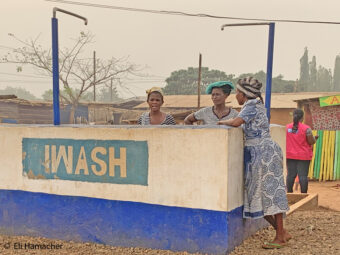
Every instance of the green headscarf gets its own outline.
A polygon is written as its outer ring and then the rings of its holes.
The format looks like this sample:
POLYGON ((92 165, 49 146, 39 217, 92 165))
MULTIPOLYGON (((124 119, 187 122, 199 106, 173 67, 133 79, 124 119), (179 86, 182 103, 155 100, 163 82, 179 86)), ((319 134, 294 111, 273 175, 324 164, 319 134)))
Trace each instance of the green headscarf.
POLYGON ((211 95, 213 87, 214 88, 221 88, 225 94, 230 94, 230 91, 235 88, 234 87, 232 83, 233 82, 227 81, 220 81, 216 82, 209 84, 207 88, 206 89, 206 93, 211 95))

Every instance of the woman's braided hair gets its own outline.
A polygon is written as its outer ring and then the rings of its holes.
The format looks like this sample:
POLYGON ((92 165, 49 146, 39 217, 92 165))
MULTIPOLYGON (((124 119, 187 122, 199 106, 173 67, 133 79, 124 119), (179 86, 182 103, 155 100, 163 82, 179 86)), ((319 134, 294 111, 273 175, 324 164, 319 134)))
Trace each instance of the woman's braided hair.
POLYGON ((304 115, 304 112, 300 109, 295 109, 293 112, 293 123, 292 132, 295 133, 298 131, 298 125, 299 123, 302 119, 304 115))

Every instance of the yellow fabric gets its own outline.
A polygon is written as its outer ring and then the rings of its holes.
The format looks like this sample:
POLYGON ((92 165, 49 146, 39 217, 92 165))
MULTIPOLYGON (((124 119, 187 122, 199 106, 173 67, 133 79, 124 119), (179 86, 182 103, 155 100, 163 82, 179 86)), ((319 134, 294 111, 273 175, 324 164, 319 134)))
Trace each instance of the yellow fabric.
POLYGON ((148 95, 153 92, 158 92, 163 96, 164 96, 161 88, 159 87, 153 87, 147 90, 146 91, 147 96, 148 95))

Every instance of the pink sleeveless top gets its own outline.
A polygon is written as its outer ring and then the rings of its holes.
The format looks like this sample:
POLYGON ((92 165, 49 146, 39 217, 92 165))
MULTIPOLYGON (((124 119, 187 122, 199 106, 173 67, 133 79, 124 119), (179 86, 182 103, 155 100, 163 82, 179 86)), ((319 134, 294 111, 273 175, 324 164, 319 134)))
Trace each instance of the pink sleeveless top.
POLYGON ((291 123, 286 126, 286 158, 288 159, 307 160, 311 160, 313 155, 312 146, 308 144, 306 134, 307 129, 311 127, 302 123, 299 123, 297 132, 296 133, 292 133, 293 123, 291 123))

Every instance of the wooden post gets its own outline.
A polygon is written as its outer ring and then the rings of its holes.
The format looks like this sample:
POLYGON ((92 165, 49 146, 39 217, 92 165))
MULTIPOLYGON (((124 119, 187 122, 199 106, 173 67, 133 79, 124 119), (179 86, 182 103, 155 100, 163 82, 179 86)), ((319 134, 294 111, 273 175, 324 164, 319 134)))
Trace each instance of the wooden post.
POLYGON ((113 97, 113 78, 111 78, 110 89, 110 100, 112 103, 113 97))
MULTIPOLYGON (((93 98, 94 102, 96 101, 96 92, 95 88, 96 76, 96 53, 94 50, 93 55, 93 65, 94 69, 93 84, 93 95, 94 93, 93 98)), ((93 111, 94 116, 93 117, 94 123, 96 123, 96 107, 94 103, 93 111)))
POLYGON ((198 77, 198 104, 197 108, 200 109, 200 97, 201 91, 200 93, 201 77, 201 70, 202 56, 200 52, 199 57, 199 62, 198 77))
POLYGON ((96 100, 96 92, 95 88, 96 76, 96 53, 94 50, 93 55, 93 65, 94 69, 93 82, 93 91, 94 95, 93 99, 95 103, 96 100))

